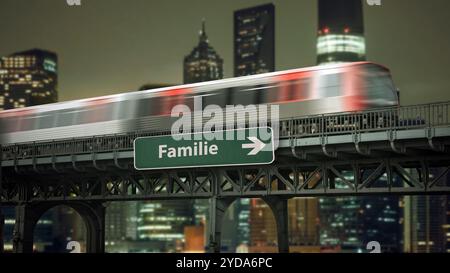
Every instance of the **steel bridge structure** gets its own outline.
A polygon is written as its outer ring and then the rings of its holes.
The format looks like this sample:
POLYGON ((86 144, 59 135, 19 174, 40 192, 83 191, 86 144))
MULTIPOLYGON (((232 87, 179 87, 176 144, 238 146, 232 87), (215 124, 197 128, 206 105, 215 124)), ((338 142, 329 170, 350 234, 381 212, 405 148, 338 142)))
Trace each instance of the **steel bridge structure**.
POLYGON ((275 162, 269 165, 257 166, 226 167, 141 171, 134 169, 133 140, 138 137, 165 134, 169 132, 132 132, 120 135, 100 135, 90 138, 21 143, 1 147, 0 206, 16 206, 16 222, 14 230, 14 252, 31 252, 33 244, 33 230, 41 215, 54 206, 66 205, 76 210, 83 218, 87 227, 87 252, 104 252, 105 202, 133 200, 210 199, 209 244, 212 252, 219 252, 222 221, 228 206, 238 198, 262 198, 272 209, 277 225, 279 252, 288 252, 287 199, 295 197, 329 196, 449 194, 450 187, 447 177, 450 165, 450 102, 438 103, 412 106, 385 108, 361 112, 353 112, 290 118, 280 121, 279 142, 275 162))

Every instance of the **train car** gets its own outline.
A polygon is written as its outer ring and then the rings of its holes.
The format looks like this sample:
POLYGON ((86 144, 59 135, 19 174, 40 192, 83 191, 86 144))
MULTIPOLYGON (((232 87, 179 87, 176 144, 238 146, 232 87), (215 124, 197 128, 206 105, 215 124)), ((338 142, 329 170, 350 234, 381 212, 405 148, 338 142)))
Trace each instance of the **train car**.
POLYGON ((0 111, 0 145, 20 143, 57 140, 88 137, 102 135, 121 134, 139 131, 159 131, 169 130, 174 120, 170 115, 173 105, 184 104, 193 107, 194 97, 202 96, 203 107, 212 104, 224 107, 228 105, 273 104, 279 105, 280 119, 338 112, 359 111, 373 108, 399 105, 397 93, 388 69, 380 65, 368 62, 354 62, 297 69, 207 82, 148 90, 30 107, 0 111))

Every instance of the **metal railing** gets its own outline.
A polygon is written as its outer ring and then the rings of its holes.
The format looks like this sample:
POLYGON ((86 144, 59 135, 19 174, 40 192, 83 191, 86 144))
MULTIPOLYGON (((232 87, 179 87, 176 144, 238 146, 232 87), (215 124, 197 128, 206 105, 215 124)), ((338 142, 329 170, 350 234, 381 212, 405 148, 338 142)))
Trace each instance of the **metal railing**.
MULTIPOLYGON (((420 128, 429 128, 450 125, 450 101, 448 102, 398 107, 382 108, 359 112, 352 112, 288 118, 280 121, 280 139, 321 136, 325 135, 348 134, 392 130, 402 130, 420 128)), ((14 160, 38 157, 62 155, 122 151, 128 151, 133 149, 133 142, 135 138, 145 136, 166 135, 171 132, 136 132, 118 135, 107 135, 85 138, 71 139, 43 142, 36 142, 4 146, 2 148, 2 160, 14 160)))
POLYGON ((419 128, 429 128, 450 125, 450 102, 439 103, 398 107, 381 108, 360 112, 355 112, 332 114, 319 115, 300 118, 293 118, 286 120, 280 121, 280 138, 291 137, 304 137, 325 135, 340 134, 394 130, 401 130, 419 128))

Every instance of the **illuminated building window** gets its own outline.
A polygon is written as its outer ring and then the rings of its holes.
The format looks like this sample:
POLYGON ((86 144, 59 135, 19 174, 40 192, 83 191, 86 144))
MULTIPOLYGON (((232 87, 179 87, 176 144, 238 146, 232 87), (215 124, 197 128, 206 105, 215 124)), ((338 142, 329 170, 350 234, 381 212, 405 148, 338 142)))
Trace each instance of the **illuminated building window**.
POLYGON ((345 52, 354 53, 360 55, 365 55, 366 50, 365 45, 365 38, 361 36, 349 35, 335 35, 331 34, 331 35, 320 36, 318 39, 317 48, 317 54, 321 55, 324 54, 330 54, 338 52, 345 52))
POLYGON ((184 58, 184 83, 191 83, 207 81, 221 79, 223 78, 223 61, 220 57, 210 45, 205 30, 205 25, 203 21, 202 29, 200 32, 198 45, 193 49, 191 53, 184 58))
POLYGON ((273 4, 268 4, 255 7, 239 10, 234 13, 234 23, 235 27, 234 36, 234 46, 235 50, 234 55, 235 62, 234 67, 234 73, 235 77, 269 72, 275 70, 274 38, 275 8, 273 4))
POLYGON ((0 94, 3 98, 3 109, 10 109, 18 107, 24 107, 39 104, 56 102, 56 84, 57 80, 56 69, 57 56, 53 53, 37 49, 26 51, 13 54, 7 57, 0 58, 0 94), (33 77, 36 79, 33 82, 33 77), (30 99, 27 98, 31 95, 30 99), (47 91, 50 93, 45 93, 47 91))

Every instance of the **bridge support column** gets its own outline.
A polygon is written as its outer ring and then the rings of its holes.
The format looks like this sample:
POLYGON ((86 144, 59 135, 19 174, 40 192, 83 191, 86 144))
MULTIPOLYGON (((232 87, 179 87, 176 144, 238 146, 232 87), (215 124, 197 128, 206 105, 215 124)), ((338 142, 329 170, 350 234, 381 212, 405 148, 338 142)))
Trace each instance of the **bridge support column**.
POLYGON ((86 228, 86 253, 105 253, 105 220, 106 208, 102 202, 72 202, 65 205, 69 206, 79 213, 83 220, 85 224, 86 228))
POLYGON ((277 237, 278 249, 279 253, 289 253, 289 249, 288 218, 288 199, 276 197, 267 197, 262 199, 268 204, 272 211, 275 218, 277 229, 277 237))
POLYGON ((210 214, 208 226, 209 226, 208 230, 209 238, 209 253, 220 253, 221 247, 221 235, 223 218, 226 212, 227 208, 231 205, 235 198, 222 198, 212 197, 210 200, 210 214))
POLYGON ((33 234, 35 225, 40 216, 40 214, 35 210, 30 205, 25 203, 17 205, 15 209, 15 224, 13 234, 13 253, 29 253, 33 252, 33 234))
POLYGON ((89 204, 87 208, 79 207, 74 207, 82 216, 86 224, 86 253, 105 253, 105 219, 106 209, 103 203, 93 203, 89 204))
POLYGON ((13 251, 17 253, 29 253, 33 251, 33 245, 34 229, 36 224, 39 219, 45 212, 53 207, 60 205, 65 205, 72 208, 80 214, 84 221, 86 226, 86 252, 91 253, 104 253, 105 231, 105 208, 101 202, 63 202, 59 203, 55 202, 40 202, 31 204, 27 203, 23 203, 16 206, 16 221, 13 236, 13 251))

